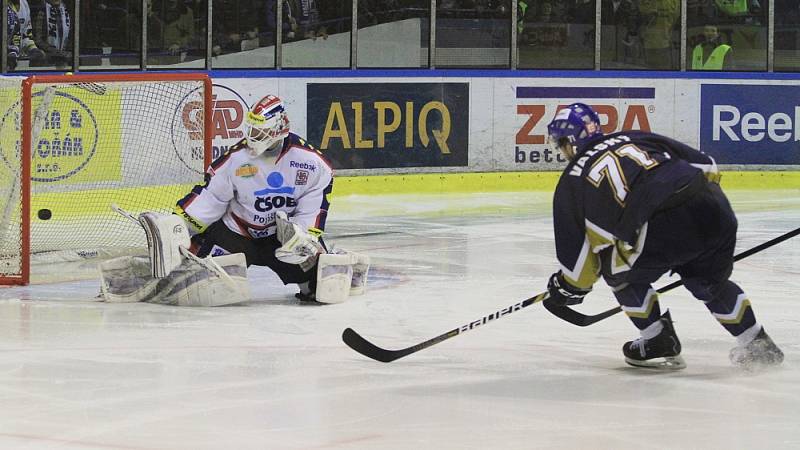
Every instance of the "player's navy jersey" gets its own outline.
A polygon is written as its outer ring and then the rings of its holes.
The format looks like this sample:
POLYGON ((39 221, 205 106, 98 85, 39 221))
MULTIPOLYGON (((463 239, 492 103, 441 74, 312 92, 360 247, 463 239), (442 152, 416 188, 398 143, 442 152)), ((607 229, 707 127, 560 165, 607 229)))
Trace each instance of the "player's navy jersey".
POLYGON ((187 196, 177 202, 176 212, 197 232, 201 232, 208 226, 221 219, 230 230, 247 237, 261 238, 273 235, 276 231, 275 215, 277 211, 285 211, 292 221, 305 229, 313 227, 323 230, 329 205, 329 196, 332 190, 333 171, 327 160, 305 140, 293 133, 288 134, 277 157, 268 157, 264 154, 254 158, 248 156, 244 139, 233 146, 209 166, 205 176, 205 184, 196 186, 187 196))
POLYGON ((646 132, 625 131, 596 138, 586 143, 562 173, 554 194, 553 207, 555 236, 558 258, 563 274, 572 285, 582 288, 590 288, 600 275, 600 251, 612 246, 609 263, 612 274, 628 270, 641 252, 645 241, 648 219, 672 196, 700 178, 718 181, 719 175, 717 167, 712 158, 686 145, 666 137, 646 132))

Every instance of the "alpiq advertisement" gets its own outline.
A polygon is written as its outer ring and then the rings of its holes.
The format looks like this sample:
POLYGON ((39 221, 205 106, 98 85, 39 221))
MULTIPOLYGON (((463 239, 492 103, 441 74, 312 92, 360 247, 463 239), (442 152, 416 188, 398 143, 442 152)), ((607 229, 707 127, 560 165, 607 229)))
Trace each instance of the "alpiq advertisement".
POLYGON ((308 83, 307 88, 307 117, 308 137, 337 169, 401 168, 412 167, 451 167, 468 165, 469 121, 469 83, 430 83, 308 83))

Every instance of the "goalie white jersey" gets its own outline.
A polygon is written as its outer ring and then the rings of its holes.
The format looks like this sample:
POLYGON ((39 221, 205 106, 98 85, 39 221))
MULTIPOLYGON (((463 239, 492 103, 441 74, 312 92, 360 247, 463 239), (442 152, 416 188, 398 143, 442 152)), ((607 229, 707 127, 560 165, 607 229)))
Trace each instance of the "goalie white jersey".
POLYGON ((303 139, 293 133, 288 134, 277 157, 270 158, 262 156, 253 159, 243 150, 246 146, 244 139, 233 146, 224 154, 210 165, 205 176, 205 184, 196 186, 191 192, 177 203, 176 211, 197 234, 221 218, 229 229, 241 235, 252 238, 263 238, 276 234, 276 211, 285 211, 292 221, 304 229, 313 228, 324 230, 333 179, 333 171, 328 161, 315 149, 303 139))

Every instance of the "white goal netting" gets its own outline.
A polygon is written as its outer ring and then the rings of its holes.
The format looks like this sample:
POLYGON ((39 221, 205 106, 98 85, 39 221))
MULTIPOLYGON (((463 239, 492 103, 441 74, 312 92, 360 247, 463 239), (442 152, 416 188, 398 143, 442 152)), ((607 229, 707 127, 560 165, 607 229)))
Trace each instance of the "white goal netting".
MULTIPOLYGON (((83 81, 77 76, 54 81, 32 83, 29 98, 23 95, 22 78, 0 77, 0 204, 3 214, 0 225, 0 276, 12 276, 21 271, 24 235, 21 192, 25 181, 21 175, 23 154, 24 101, 30 104, 30 252, 33 264, 143 251, 146 243, 142 229, 112 211, 109 206, 112 202, 135 214, 147 210, 170 212, 176 201, 202 180, 207 159, 204 120, 207 87, 202 80, 149 80, 127 81, 112 79, 83 81)), ((58 271, 58 265, 46 269, 58 271)))

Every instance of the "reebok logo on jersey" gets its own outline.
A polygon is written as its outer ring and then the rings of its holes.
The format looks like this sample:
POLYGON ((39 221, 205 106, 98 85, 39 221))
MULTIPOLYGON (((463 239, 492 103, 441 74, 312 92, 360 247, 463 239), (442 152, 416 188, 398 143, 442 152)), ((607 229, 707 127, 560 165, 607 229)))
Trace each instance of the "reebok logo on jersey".
POLYGON ((310 170, 312 172, 316 170, 316 166, 315 165, 304 162, 302 162, 290 161, 290 167, 294 168, 310 170))

